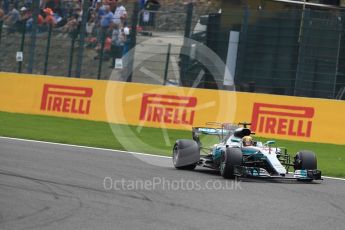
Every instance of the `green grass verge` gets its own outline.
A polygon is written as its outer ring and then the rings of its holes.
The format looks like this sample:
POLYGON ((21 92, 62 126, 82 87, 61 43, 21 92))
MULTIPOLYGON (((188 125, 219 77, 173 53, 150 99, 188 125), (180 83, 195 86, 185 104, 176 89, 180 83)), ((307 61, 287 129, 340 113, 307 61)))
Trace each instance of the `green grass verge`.
MULTIPOLYGON (((161 129, 143 127, 140 131, 134 126, 116 125, 117 136, 121 136, 122 141, 116 139, 108 123, 73 119, 33 115, 17 114, 4 112, 0 112, 0 136, 4 136, 46 141, 89 146, 122 150, 137 151, 161 155, 170 155, 172 146, 176 139, 183 138, 191 138, 191 131, 167 130, 166 136, 161 129), (139 139, 143 144, 137 144, 139 139), (125 144, 123 138, 127 141, 125 144)), ((299 150, 308 149, 316 152, 318 159, 318 165, 324 175, 340 177, 345 177, 345 145, 340 145, 326 144, 280 140, 276 140, 278 146, 282 146, 286 147, 292 155, 299 150)), ((258 138, 264 142, 268 139, 262 138, 258 138)))

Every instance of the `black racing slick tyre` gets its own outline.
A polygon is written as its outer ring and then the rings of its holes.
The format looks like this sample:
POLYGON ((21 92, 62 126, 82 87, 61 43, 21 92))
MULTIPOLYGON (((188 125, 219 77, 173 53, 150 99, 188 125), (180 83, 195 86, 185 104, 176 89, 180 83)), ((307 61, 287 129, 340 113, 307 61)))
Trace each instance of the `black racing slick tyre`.
POLYGON ((296 155, 294 161, 294 169, 297 170, 312 170, 317 169, 317 159, 315 153, 311 151, 305 150, 301 151, 299 151, 296 155))
POLYGON ((173 155, 172 160, 173 158, 173 164, 176 169, 187 170, 193 170, 196 166, 197 163, 200 159, 200 149, 198 143, 193 140, 186 140, 182 139, 184 140, 177 140, 174 146, 173 151, 173 155))
POLYGON ((242 152, 240 148, 227 148, 224 154, 222 154, 220 166, 220 175, 227 179, 233 179, 235 178, 235 174, 234 171, 236 166, 240 166, 242 165, 243 157, 242 152))

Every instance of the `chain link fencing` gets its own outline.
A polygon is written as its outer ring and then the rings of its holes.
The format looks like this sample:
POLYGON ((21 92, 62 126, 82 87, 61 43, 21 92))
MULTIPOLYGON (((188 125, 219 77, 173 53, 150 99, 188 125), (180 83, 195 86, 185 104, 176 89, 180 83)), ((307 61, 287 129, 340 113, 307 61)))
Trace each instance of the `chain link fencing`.
MULTIPOLYGON (((26 73, 107 80, 115 73, 120 73, 118 80, 155 84, 176 85, 218 89, 224 82, 224 75, 215 76, 212 72, 212 64, 204 65, 197 61, 200 46, 205 45, 217 53, 225 63, 229 55, 235 58, 236 67, 233 71, 236 90, 238 91, 337 99, 345 99, 345 58, 344 13, 336 10, 288 9, 281 10, 247 9, 220 11, 214 8, 202 9, 191 3, 180 8, 158 7, 154 9, 140 9, 136 3, 126 5, 128 17, 125 24, 130 31, 124 46, 124 55, 133 47, 132 65, 125 65, 126 69, 114 68, 111 45, 111 32, 102 34, 100 29, 92 20, 90 15, 95 10, 89 4, 79 5, 71 1, 63 1, 63 5, 56 9, 57 25, 38 24, 36 30, 34 24, 26 21, 10 25, 0 18, 0 71, 26 73), (230 31, 238 32, 239 36, 236 54, 228 54, 230 31), (85 17, 85 27, 80 11, 89 12, 85 17), (187 42, 186 37, 198 42, 187 42), (186 53, 190 55, 181 55, 181 49, 186 53), (130 78, 121 78, 124 74, 130 78), (74 16, 75 23, 71 22, 74 16), (30 63, 31 58, 34 62, 30 63)), ((123 62, 129 61, 125 57, 123 62)))

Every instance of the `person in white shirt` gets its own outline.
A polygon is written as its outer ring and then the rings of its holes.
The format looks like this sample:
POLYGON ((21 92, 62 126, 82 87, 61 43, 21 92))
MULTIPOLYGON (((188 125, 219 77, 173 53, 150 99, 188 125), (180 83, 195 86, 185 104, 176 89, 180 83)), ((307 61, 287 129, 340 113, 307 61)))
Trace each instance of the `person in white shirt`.
POLYGON ((110 4, 111 10, 113 13, 114 14, 113 19, 113 23, 118 25, 123 24, 127 17, 127 13, 126 9, 122 4, 122 0, 110 0, 110 4))

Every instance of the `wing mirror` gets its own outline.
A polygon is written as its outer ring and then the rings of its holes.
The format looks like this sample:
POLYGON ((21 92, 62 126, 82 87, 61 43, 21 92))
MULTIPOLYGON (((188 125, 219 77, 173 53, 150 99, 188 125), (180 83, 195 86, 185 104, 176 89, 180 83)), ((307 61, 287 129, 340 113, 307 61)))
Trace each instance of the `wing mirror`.
POLYGON ((272 140, 268 141, 264 144, 267 146, 269 146, 275 144, 276 142, 272 140))

